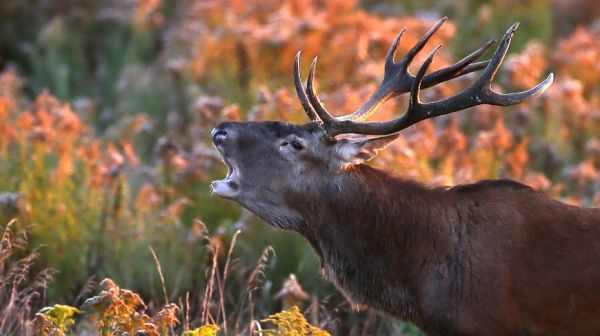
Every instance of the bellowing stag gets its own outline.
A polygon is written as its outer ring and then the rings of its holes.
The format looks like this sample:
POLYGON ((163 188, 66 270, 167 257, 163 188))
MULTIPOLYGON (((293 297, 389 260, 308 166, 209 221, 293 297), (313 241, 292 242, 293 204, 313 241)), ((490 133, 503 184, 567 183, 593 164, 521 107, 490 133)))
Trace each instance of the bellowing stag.
POLYGON ((295 85, 302 106, 312 121, 302 126, 273 121, 219 124, 212 132, 213 141, 229 170, 225 179, 211 183, 214 194, 237 202, 273 226, 295 231, 305 237, 321 259, 324 275, 338 287, 352 304, 388 313, 415 323, 430 335, 600 335, 600 210, 571 206, 552 199, 528 186, 509 180, 490 180, 447 188, 427 187, 417 182, 400 178, 363 164, 397 137, 396 133, 420 121, 482 104, 503 106, 517 104, 542 94, 553 82, 553 74, 536 86, 524 92, 501 94, 491 90, 491 81, 504 58, 517 24, 507 30, 491 60, 475 63, 495 41, 490 42, 455 64, 428 74, 427 70, 439 47, 434 49, 413 77, 407 69, 415 56, 443 23, 444 18, 422 37, 403 59, 396 63, 395 56, 402 32, 396 38, 387 55, 384 78, 379 88, 366 103, 353 113, 340 117, 331 116, 315 93, 314 82, 316 59, 312 63, 305 88, 300 77, 299 52, 295 60, 295 85), (452 97, 432 102, 421 102, 419 90, 482 69, 483 73, 470 87, 452 97), (364 121, 383 103, 396 96, 410 91, 409 105, 405 114, 393 120, 381 122, 364 121), (344 134, 365 135, 361 138, 339 136, 344 134))

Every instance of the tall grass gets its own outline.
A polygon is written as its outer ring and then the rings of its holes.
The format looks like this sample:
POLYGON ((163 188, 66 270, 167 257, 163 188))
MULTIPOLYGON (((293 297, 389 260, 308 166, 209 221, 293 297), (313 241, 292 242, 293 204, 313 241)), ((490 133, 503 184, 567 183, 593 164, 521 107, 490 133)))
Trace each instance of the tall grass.
POLYGON ((23 250, 28 238, 28 231, 16 229, 16 219, 5 225, 0 226, 1 235, 0 240, 0 334, 9 335, 26 334, 30 332, 28 322, 33 312, 37 310, 39 303, 43 298, 43 294, 56 271, 48 268, 35 271, 35 264, 40 254, 39 250, 35 250, 23 256, 18 256, 23 250))

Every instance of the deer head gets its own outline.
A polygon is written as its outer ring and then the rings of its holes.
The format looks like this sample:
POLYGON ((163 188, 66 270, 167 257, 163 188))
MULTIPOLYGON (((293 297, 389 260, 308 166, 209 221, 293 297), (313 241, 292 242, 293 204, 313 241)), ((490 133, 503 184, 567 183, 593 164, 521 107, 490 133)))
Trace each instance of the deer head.
POLYGON ((318 98, 314 86, 314 78, 317 59, 313 59, 305 89, 300 78, 300 51, 295 58, 294 81, 296 90, 303 108, 311 121, 303 125, 294 125, 275 121, 238 123, 226 122, 219 125, 212 131, 212 139, 229 170, 225 179, 212 183, 213 193, 238 202, 273 225, 298 230, 317 209, 324 199, 347 183, 348 173, 353 166, 369 160, 396 138, 398 132, 422 120, 451 113, 481 104, 487 104, 504 106, 517 104, 540 95, 552 84, 553 77, 552 73, 541 83, 527 91, 504 94, 493 92, 491 82, 506 54, 518 23, 511 26, 505 34, 491 60, 475 63, 494 43, 492 39, 480 48, 451 66, 426 74, 432 60, 441 46, 437 46, 428 56, 415 76, 409 72, 408 67, 430 38, 448 18, 444 18, 431 28, 400 61, 395 61, 396 51, 405 30, 401 31, 390 48, 386 58, 384 78, 380 86, 367 102, 351 114, 339 117, 333 117, 318 98), (432 102, 422 102, 419 97, 420 90, 478 70, 483 70, 482 75, 468 88, 452 97, 432 102), (364 121, 389 99, 408 92, 410 96, 408 109, 401 117, 384 122, 370 122, 364 121), (380 137, 366 137, 376 134, 380 137))

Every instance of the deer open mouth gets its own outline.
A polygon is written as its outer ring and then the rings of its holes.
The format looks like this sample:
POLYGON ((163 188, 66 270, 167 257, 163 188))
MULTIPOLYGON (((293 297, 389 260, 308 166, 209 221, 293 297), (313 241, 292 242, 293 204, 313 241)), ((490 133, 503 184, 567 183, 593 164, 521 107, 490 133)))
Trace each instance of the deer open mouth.
POLYGON ((225 154, 219 149, 222 159, 228 169, 227 175, 223 179, 214 181, 211 184, 212 193, 220 196, 226 198, 234 198, 238 194, 239 190, 239 179, 238 170, 234 162, 227 158, 225 154))

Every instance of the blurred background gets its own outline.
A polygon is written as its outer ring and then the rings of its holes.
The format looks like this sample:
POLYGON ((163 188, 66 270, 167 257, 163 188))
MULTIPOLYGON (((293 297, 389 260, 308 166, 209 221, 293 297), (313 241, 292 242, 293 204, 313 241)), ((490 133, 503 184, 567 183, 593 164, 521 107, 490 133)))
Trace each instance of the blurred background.
MULTIPOLYGON (((445 44, 431 68, 442 68, 479 47, 490 38, 499 38, 514 21, 521 23, 496 81, 498 91, 522 90, 533 86, 554 71, 556 82, 545 95, 526 104, 505 108, 482 106, 412 126, 372 164, 398 175, 433 185, 452 185, 487 178, 513 178, 572 204, 600 206, 600 2, 595 0, 405 0, 401 1, 241 0, 6 0, 0 1, 0 229, 11 237, 12 249, 0 249, 0 307, 11 289, 8 269, 34 253, 35 258, 16 287, 37 292, 23 311, 34 311, 45 304, 60 303, 80 306, 105 276, 140 294, 152 309, 166 295, 171 302, 181 302, 188 295, 192 325, 207 295, 213 259, 220 271, 230 259, 226 285, 207 305, 217 324, 227 323, 230 335, 247 330, 250 318, 260 319, 285 307, 287 301, 299 305, 311 323, 338 335, 419 334, 413 326, 369 312, 354 313, 340 294, 319 275, 319 263, 309 245, 298 235, 268 227, 233 203, 210 195, 209 182, 223 177, 227 171, 210 142, 210 129, 222 120, 279 120, 298 123, 307 122, 292 86, 293 55, 301 48, 306 72, 311 57, 319 55, 318 83, 322 98, 330 111, 345 115, 360 105, 375 89, 383 76, 383 60, 391 42, 403 26, 408 29, 398 51, 405 52, 443 15, 450 18, 414 63, 417 67, 436 44, 445 44), (292 273, 305 294, 294 294, 283 285, 292 273), (156 261, 161 264, 167 293, 162 288, 156 261), (236 231, 235 245, 227 258, 236 231), (155 261, 148 247, 157 252, 155 261)), ((477 73, 422 92, 427 101, 449 96, 470 84, 477 73)), ((403 113, 407 102, 402 98, 387 104, 374 118, 384 120, 403 113)))

